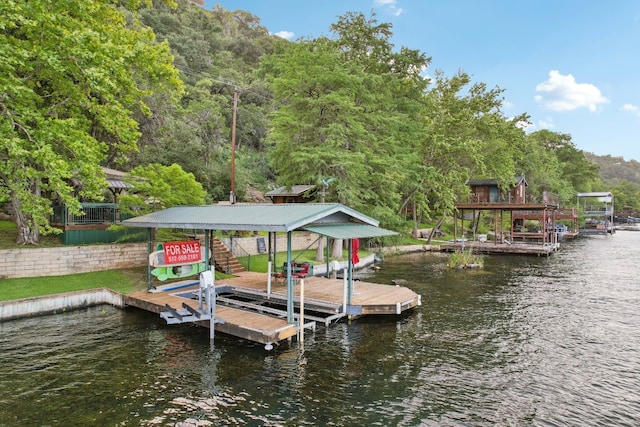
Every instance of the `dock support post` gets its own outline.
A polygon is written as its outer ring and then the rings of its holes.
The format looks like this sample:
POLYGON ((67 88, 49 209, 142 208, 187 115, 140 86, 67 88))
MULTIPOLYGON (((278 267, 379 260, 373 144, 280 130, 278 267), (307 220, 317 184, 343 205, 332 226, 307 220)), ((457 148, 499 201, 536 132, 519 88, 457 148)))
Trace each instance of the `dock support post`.
POLYGON ((272 276, 272 262, 270 261, 268 261, 268 267, 267 286, 267 295, 269 295, 271 294, 272 276))
POLYGON ((291 249, 292 241, 292 232, 288 230, 287 235, 287 273, 286 271, 287 279, 287 322, 291 324, 294 323, 294 284, 292 276, 292 247, 291 249))
POLYGON ((343 271, 343 313, 347 314, 348 287, 347 274, 347 270, 346 267, 343 271))
POLYGON ((216 303, 215 288, 215 277, 214 272, 210 270, 206 270, 200 274, 200 278, 199 282, 200 292, 204 289, 206 293, 206 298, 207 310, 210 316, 210 340, 213 341, 215 333, 215 307, 216 303))
POLYGON ((300 310, 299 317, 299 342, 303 349, 304 345, 303 343, 304 341, 304 324, 305 326, 304 317, 304 277, 300 281, 300 305, 299 312, 300 310))

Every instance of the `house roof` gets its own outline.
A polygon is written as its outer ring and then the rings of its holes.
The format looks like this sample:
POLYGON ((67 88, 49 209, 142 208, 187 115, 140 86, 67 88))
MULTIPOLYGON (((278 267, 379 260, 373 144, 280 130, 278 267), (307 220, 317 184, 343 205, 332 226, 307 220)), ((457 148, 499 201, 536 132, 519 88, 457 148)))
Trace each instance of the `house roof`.
POLYGON ((325 230, 331 236, 339 233, 347 238, 364 237, 375 237, 381 235, 376 233, 388 233, 395 234, 395 232, 378 228, 378 221, 338 203, 302 203, 298 204, 246 204, 194 206, 175 207, 122 221, 123 225, 130 227, 151 228, 167 228, 213 230, 286 232, 313 228, 319 230, 325 230), (370 228, 345 228, 352 225, 368 226, 370 228), (320 228, 320 226, 334 226, 334 228, 320 228))
POLYGON ((516 186, 524 182, 525 187, 529 186, 528 185, 528 182, 526 181, 524 173, 519 176, 515 177, 515 184, 516 186))
POLYGON ((499 185, 499 182, 495 179, 489 178, 485 178, 483 179, 469 179, 466 184, 469 186, 476 186, 499 185))
MULTIPOLYGON (((478 179, 469 179, 466 183, 466 185, 471 186, 500 186, 500 182, 496 179, 490 178, 480 178, 478 179)), ((514 178, 514 184, 517 185, 524 182, 525 186, 528 186, 528 183, 525 178, 524 174, 521 175, 514 178)))
POLYGON ((102 170, 105 174, 106 179, 108 183, 109 188, 118 189, 133 188, 133 185, 124 181, 124 180, 128 173, 120 171, 104 167, 102 167, 102 170))
POLYGON ((314 189, 317 186, 313 185, 294 185, 289 188, 284 186, 283 186, 266 193, 265 195, 270 197, 273 196, 299 196, 310 190, 314 189))

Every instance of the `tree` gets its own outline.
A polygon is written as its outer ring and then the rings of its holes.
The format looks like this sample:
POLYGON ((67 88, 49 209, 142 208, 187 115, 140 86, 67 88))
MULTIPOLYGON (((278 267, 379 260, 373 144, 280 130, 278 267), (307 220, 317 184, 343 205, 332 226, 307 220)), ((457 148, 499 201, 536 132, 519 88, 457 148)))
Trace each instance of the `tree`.
POLYGON ((422 134, 417 138, 410 141, 409 149, 413 156, 413 162, 406 163, 407 179, 403 184, 403 208, 412 205, 414 234, 417 233, 417 224, 423 215, 431 217, 432 210, 444 216, 454 209, 455 205, 468 190, 465 184, 470 177, 491 177, 510 184, 514 177, 515 148, 524 135, 516 125, 517 119, 508 120, 499 112, 502 105, 502 90, 498 88, 488 90, 483 83, 472 84, 469 75, 461 71, 449 78, 438 70, 433 77, 433 86, 427 91, 420 119, 424 127, 422 134))
MULTIPOLYGON (((544 149, 554 154, 557 162, 557 168, 558 178, 554 184, 555 188, 547 188, 559 195, 562 201, 566 203, 573 201, 576 192, 587 192, 592 191, 601 185, 599 174, 599 166, 586 158, 584 153, 576 148, 571 139, 571 135, 544 130, 531 133, 527 138, 527 144, 537 144, 544 149)), ((549 161, 538 171, 546 173, 553 170, 554 162, 549 161)))
POLYGON ((48 222, 52 209, 52 199, 65 204, 71 213, 80 213, 80 199, 99 200, 106 183, 99 164, 109 156, 114 159, 136 148, 139 131, 133 116, 135 112, 150 113, 144 99, 154 91, 166 91, 174 101, 182 90, 182 84, 174 67, 167 43, 157 43, 151 30, 140 25, 134 12, 141 6, 142 0, 117 2, 129 8, 129 13, 102 0, 59 0, 55 2, 36 0, 25 2, 6 0, 0 3, 0 171, 0 192, 10 199, 19 231, 17 243, 38 243, 39 233, 55 232, 48 222), (82 183, 81 190, 75 194, 72 179, 82 183))
POLYGON ((138 215, 145 214, 155 210, 184 205, 201 205, 205 203, 206 193, 201 184, 197 182, 193 174, 184 171, 180 165, 174 164, 170 166, 164 166, 156 163, 134 168, 129 174, 129 181, 134 187, 134 191, 120 196, 120 203, 124 211, 138 215))
POLYGON ((398 184, 403 181, 404 158, 398 154, 406 140, 414 137, 411 116, 418 108, 424 83, 419 74, 427 61, 422 54, 406 49, 394 54, 389 39, 389 24, 378 25, 375 19, 365 20, 361 14, 346 14, 333 29, 339 37, 334 40, 326 38, 279 44, 275 53, 262 61, 262 73, 268 80, 278 106, 273 115, 272 126, 268 141, 272 146, 271 159, 282 185, 307 184, 319 184, 322 178, 336 177, 326 199, 339 201, 380 219, 383 223, 395 220, 399 199, 398 184))

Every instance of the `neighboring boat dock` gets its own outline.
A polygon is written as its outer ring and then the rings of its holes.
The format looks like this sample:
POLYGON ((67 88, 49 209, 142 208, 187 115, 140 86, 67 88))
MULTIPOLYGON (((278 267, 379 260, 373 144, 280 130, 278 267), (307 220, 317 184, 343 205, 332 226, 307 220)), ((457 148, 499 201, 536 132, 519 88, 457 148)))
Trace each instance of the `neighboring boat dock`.
POLYGON ((458 252, 467 250, 479 254, 508 255, 526 255, 549 256, 553 253, 559 250, 560 244, 556 242, 543 244, 539 243, 528 243, 524 242, 502 243, 474 241, 456 242, 440 243, 440 250, 447 252, 458 252))

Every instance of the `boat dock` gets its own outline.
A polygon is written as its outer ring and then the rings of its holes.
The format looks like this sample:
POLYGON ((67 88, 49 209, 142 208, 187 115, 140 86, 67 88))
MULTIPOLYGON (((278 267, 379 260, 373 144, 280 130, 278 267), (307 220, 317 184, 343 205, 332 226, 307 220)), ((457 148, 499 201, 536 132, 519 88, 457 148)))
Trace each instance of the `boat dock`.
POLYGON ((554 252, 558 251, 560 246, 559 243, 528 243, 520 242, 502 243, 469 241, 464 242, 448 243, 444 243, 440 245, 440 250, 448 252, 459 252, 465 250, 470 250, 478 254, 511 255, 526 255, 549 256, 554 252))
MULTIPOLYGON (((271 282, 271 289, 268 289, 268 274, 242 271, 236 277, 217 280, 215 284, 215 331, 264 344, 266 348, 277 342, 288 339, 299 334, 298 325, 303 324, 305 328, 315 328, 317 324, 327 326, 343 318, 352 318, 367 315, 397 315, 421 304, 421 296, 405 287, 354 281, 351 305, 345 305, 345 280, 320 277, 310 277, 296 283, 294 294, 295 323, 287 323, 287 290, 286 283, 271 282), (304 283, 303 299, 301 293, 303 282, 304 283), (301 306, 303 306, 303 315, 301 320, 301 306)), ((199 326, 210 327, 210 321, 199 317, 201 305, 199 294, 199 282, 193 280, 173 283, 160 288, 136 292, 125 296, 125 304, 162 315, 170 323, 182 323, 183 316, 199 326), (171 322, 171 313, 179 317, 181 322, 171 322)))

